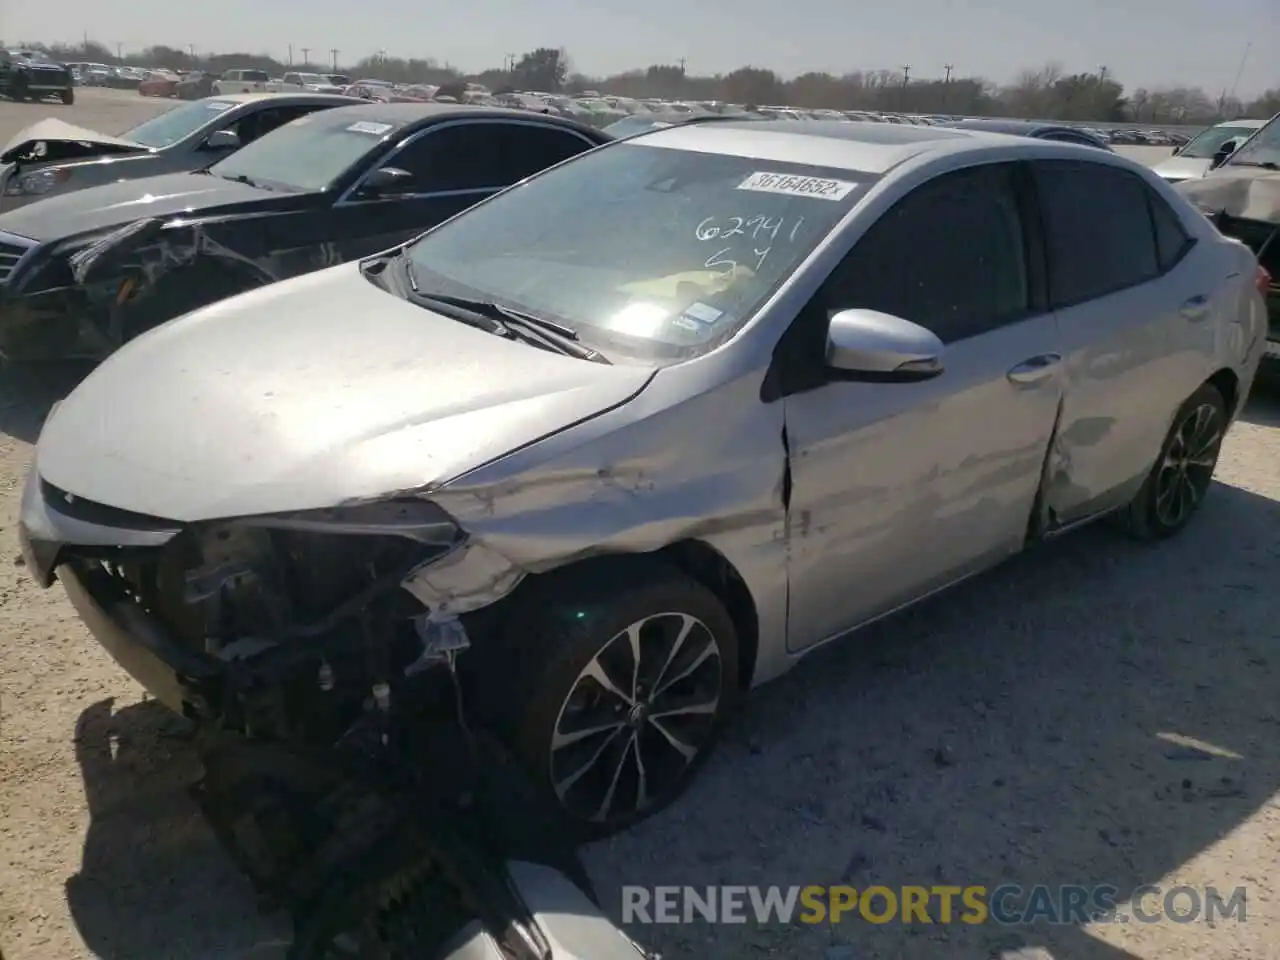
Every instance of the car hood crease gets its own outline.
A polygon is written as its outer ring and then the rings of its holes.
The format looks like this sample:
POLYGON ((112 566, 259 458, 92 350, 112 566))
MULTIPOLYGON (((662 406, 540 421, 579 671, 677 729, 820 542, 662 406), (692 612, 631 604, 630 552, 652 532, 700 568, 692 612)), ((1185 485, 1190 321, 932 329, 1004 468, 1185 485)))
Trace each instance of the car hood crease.
POLYGON ((126 345, 86 378, 50 415, 36 449, 37 470, 52 485, 85 499, 129 511, 184 522, 325 507, 438 485, 516 449, 624 403, 643 389, 654 371, 646 367, 592 363, 507 340, 413 305, 374 286, 351 263, 238 296, 168 323, 126 345))
POLYGON ((0 214, 0 230, 44 242, 127 224, 139 219, 206 211, 215 207, 271 198, 283 199, 294 195, 272 193, 250 185, 207 174, 178 173, 117 182, 54 195, 28 205, 0 214))

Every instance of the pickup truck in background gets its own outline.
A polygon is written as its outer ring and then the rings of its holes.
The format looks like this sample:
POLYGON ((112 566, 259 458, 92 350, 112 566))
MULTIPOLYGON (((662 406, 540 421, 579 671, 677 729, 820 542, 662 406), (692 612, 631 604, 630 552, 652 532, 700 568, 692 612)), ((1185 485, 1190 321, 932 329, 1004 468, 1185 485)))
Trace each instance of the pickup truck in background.
POLYGON ((0 92, 17 101, 30 99, 39 100, 55 97, 68 106, 74 102, 74 83, 71 70, 67 65, 57 62, 38 50, 10 50, 0 49, 0 92))

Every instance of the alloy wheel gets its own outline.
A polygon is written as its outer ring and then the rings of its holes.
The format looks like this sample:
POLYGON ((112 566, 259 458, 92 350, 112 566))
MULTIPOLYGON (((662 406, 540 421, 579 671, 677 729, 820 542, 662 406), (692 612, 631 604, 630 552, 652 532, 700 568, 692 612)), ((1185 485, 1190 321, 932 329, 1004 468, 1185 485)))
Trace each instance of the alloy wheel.
POLYGON ((563 807, 579 819, 604 824, 631 817, 669 796, 713 733, 725 682, 721 652, 715 635, 700 619, 685 613, 662 612, 639 619, 611 638, 580 672, 559 712, 551 741, 549 778, 563 807))
POLYGON ((1220 411, 1212 403, 1201 403, 1188 413, 1178 425, 1156 476, 1155 512, 1159 523, 1170 528, 1180 526, 1195 509, 1207 491, 1218 459, 1224 434, 1224 422, 1220 411))

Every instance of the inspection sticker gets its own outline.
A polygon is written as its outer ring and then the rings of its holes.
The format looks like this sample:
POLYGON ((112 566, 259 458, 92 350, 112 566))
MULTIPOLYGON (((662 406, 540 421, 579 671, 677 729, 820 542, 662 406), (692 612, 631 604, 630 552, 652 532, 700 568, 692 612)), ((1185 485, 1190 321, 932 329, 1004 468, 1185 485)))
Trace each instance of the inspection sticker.
POLYGON ((713 324, 723 315, 723 311, 700 302, 694 302, 685 308, 683 316, 702 324, 713 324))
POLYGON ((378 136, 384 135, 392 129, 392 124, 363 121, 352 124, 346 128, 349 132, 368 134, 378 136))
POLYGON ((833 201, 843 200, 858 185, 852 182, 763 171, 758 171, 753 173, 738 185, 736 189, 777 194, 818 198, 833 201))
POLYGON ((233 103, 221 101, 211 101, 206 104, 206 109, 215 112, 220 112, 228 109, 234 105, 233 103))

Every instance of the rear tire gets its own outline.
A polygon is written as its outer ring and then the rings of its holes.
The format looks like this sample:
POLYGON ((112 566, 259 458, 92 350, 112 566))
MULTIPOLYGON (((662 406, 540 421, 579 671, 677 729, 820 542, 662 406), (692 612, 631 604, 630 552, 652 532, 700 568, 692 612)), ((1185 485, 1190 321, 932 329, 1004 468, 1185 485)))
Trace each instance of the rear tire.
POLYGON ((508 616, 497 656, 480 669, 480 699, 530 776, 532 783, 565 837, 583 841, 611 835, 653 815, 681 795, 711 750, 739 698, 738 641, 732 619, 713 592, 678 569, 651 558, 618 557, 571 570, 552 572, 529 586, 508 616))
POLYGON ((61 92, 61 102, 65 105, 70 106, 74 104, 75 100, 75 95, 73 89, 68 88, 61 92))
POLYGON ((1175 535, 1187 525, 1198 510, 1210 488, 1229 418, 1226 404, 1221 393, 1207 382, 1188 398, 1178 410, 1155 463, 1142 487, 1129 505, 1115 516, 1126 534, 1140 541, 1160 541, 1175 535))

